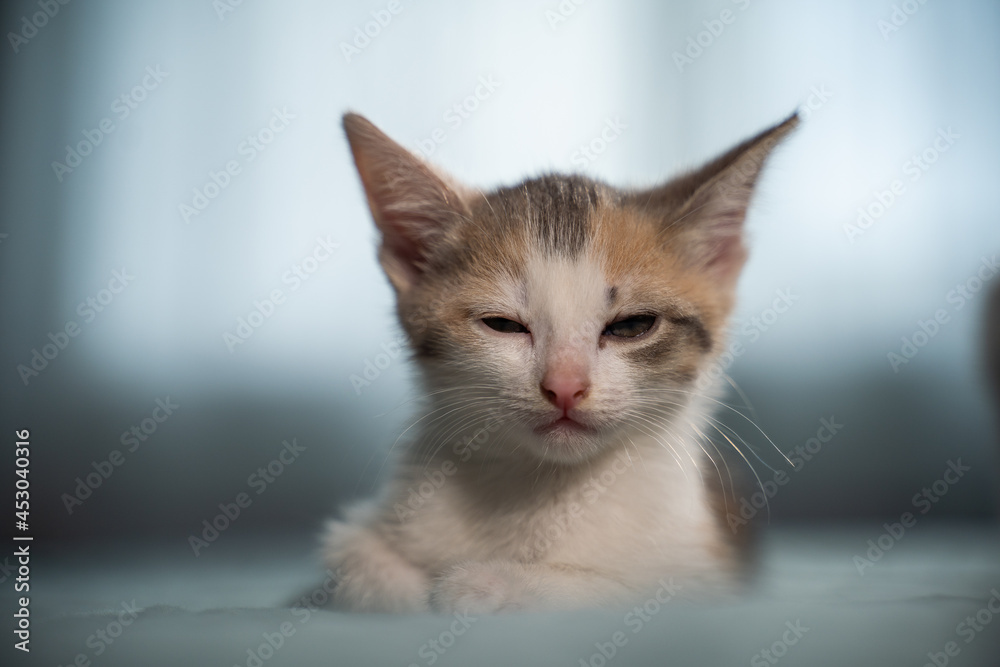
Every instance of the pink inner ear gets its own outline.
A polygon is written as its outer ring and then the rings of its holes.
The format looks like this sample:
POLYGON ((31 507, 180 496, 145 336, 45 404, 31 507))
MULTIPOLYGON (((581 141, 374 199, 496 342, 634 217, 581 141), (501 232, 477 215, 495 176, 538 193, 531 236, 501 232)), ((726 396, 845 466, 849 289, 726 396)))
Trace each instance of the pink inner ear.
POLYGON ((383 247, 400 261, 404 263, 415 273, 420 273, 429 251, 429 244, 433 242, 434 233, 440 223, 433 219, 404 211, 394 212, 390 210, 384 210, 380 226, 383 233, 383 247))
POLYGON ((707 259, 705 266, 714 272, 726 275, 736 272, 741 268, 747 256, 747 252, 738 229, 731 233, 713 237, 707 241, 706 255, 707 259))
POLYGON ((717 186, 704 193, 708 202, 694 212, 692 216, 697 216, 702 219, 696 223, 692 232, 693 253, 698 263, 714 273, 726 275, 739 270, 742 266, 747 254, 742 239, 742 231, 749 191, 745 190, 741 193, 740 189, 727 188, 722 193, 717 186))
POLYGON ((399 235, 393 234, 386 234, 383 241, 384 248, 388 253, 405 264, 416 273, 419 273, 419 269, 420 265, 425 258, 423 250, 418 245, 399 235))

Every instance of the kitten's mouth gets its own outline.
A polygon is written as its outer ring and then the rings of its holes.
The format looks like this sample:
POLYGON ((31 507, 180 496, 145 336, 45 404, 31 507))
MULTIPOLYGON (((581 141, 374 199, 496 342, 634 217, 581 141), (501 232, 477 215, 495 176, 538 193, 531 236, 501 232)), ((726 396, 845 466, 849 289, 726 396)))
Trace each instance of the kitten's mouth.
POLYGON ((535 428, 535 432, 543 435, 561 433, 569 434, 590 433, 596 430, 565 415, 543 425, 535 428))

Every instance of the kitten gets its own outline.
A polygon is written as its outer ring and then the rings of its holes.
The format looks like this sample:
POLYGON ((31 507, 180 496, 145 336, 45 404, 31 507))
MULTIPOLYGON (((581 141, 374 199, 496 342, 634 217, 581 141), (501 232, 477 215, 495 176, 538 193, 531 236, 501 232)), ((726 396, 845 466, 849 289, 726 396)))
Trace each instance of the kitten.
POLYGON ((323 557, 340 578, 333 597, 340 606, 356 610, 401 612, 427 609, 479 613, 513 609, 550 609, 624 604, 665 585, 689 593, 726 588, 740 579, 742 555, 702 479, 713 395, 695 387, 724 345, 724 334, 745 252, 741 228, 755 182, 768 153, 798 124, 795 115, 694 171, 650 190, 621 190, 582 176, 547 175, 486 193, 458 184, 399 146, 362 116, 348 113, 343 123, 381 240, 378 258, 396 293, 398 315, 419 368, 427 410, 407 432, 395 475, 378 500, 359 504, 328 526, 323 557))

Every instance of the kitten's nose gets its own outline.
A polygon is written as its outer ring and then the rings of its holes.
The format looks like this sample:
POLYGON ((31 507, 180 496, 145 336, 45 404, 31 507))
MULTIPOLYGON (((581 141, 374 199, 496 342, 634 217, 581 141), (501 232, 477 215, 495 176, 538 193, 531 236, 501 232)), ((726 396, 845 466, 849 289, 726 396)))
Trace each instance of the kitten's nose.
POLYGON ((589 383, 586 378, 578 374, 556 373, 546 375, 540 384, 543 395, 565 415, 585 398, 589 389, 589 383))

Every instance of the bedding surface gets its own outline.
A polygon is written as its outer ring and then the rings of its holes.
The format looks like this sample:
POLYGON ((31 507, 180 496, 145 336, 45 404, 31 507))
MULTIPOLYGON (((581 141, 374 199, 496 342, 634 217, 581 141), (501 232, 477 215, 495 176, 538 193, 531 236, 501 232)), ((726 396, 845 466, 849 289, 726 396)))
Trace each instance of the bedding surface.
POLYGON ((185 545, 110 545, 93 550, 39 548, 34 560, 30 655, 5 646, 6 665, 207 665, 259 667, 278 665, 555 665, 600 667, 606 665, 914 665, 1000 666, 1000 538, 994 525, 918 525, 895 537, 882 526, 770 528, 760 543, 760 572, 751 588, 736 599, 706 603, 688 603, 662 592, 638 609, 513 614, 480 618, 423 614, 395 616, 345 613, 321 608, 325 575, 309 538, 274 537, 221 542, 196 558, 185 545))

